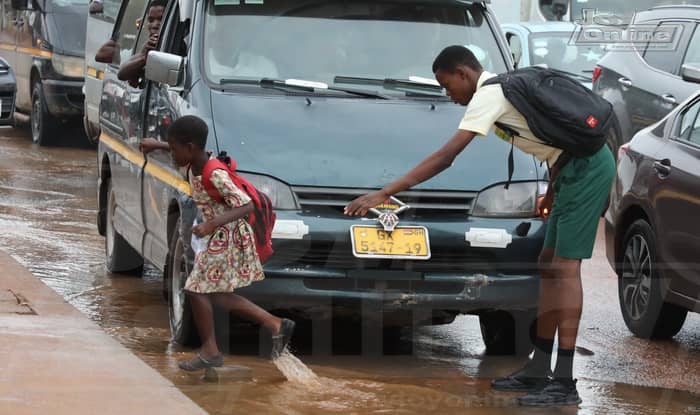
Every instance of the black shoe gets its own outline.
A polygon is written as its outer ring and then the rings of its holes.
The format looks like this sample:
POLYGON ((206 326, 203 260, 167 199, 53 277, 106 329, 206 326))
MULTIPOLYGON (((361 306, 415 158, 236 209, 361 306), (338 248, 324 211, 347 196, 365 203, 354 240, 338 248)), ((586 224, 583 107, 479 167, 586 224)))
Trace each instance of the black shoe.
POLYGON ((552 375, 551 371, 547 371, 544 375, 539 375, 535 374, 526 365, 526 367, 506 377, 494 379, 491 384, 492 389, 497 391, 518 392, 533 392, 541 388, 550 380, 552 375))
POLYGON ((540 389, 525 396, 518 398, 518 403, 522 406, 532 406, 539 407, 554 406, 577 405, 582 402, 576 388, 576 380, 552 379, 540 389))
POLYGON ((280 329, 277 335, 272 336, 272 344, 271 359, 274 360, 280 357, 283 352, 289 343, 293 335, 295 327, 295 322, 291 320, 287 319, 283 319, 281 323, 280 329))

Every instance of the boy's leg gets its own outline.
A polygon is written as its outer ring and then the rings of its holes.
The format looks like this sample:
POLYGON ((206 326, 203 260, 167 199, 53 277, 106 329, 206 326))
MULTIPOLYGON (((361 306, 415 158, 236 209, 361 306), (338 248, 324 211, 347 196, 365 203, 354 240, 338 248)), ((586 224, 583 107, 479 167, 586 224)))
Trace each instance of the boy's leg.
POLYGON ((201 350, 202 357, 207 358, 218 356, 220 354, 216 342, 214 328, 214 322, 212 304, 208 295, 195 293, 187 292, 190 302, 195 322, 202 345, 201 350))
POLYGON ((581 278, 581 260, 555 257, 553 262, 558 272, 558 281, 560 285, 558 296, 559 301, 557 322, 559 343, 556 367, 554 373, 554 378, 569 384, 573 383, 573 358, 582 310, 583 296, 581 278))
POLYGON ((536 338, 533 339, 535 348, 532 359, 527 362, 524 367, 506 377, 495 379, 492 383, 492 389, 506 391, 533 391, 547 379, 551 376, 551 361, 554 338, 557 329, 558 309, 559 305, 557 300, 558 290, 556 275, 551 267, 554 256, 554 248, 544 248, 539 257, 540 282, 536 331, 536 338))
POLYGON ((241 296, 231 293, 217 293, 211 295, 212 303, 228 312, 232 312, 243 318, 261 325, 265 327, 274 335, 278 334, 282 321, 283 320, 271 314, 247 299, 241 296))

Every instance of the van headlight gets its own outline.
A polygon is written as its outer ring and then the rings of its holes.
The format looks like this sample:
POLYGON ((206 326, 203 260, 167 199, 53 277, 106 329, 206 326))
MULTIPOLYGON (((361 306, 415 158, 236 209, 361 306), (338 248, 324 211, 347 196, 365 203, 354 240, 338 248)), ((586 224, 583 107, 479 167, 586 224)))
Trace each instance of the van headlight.
POLYGON ((54 70, 63 76, 75 78, 80 78, 84 77, 84 67, 85 63, 83 58, 76 57, 57 54, 53 54, 51 59, 54 70))
POLYGON ((238 172, 238 174, 248 181, 260 191, 266 194, 270 199, 274 209, 279 210, 296 210, 300 209, 293 192, 287 184, 268 176, 249 173, 238 172))
POLYGON ((472 211, 472 216, 481 217, 533 217, 537 215, 537 208, 538 198, 544 189, 546 193, 546 187, 540 186, 538 182, 527 182, 511 183, 509 189, 505 189, 503 184, 499 184, 481 191, 476 198, 472 211))

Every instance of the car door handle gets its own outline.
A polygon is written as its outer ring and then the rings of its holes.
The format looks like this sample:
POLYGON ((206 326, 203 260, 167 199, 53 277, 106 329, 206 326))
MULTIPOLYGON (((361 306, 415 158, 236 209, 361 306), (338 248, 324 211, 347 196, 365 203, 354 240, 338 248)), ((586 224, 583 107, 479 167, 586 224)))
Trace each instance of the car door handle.
POLYGON ((632 87, 633 85, 632 81, 624 77, 622 77, 618 79, 618 83, 626 87, 632 87))
POLYGON ((661 177, 669 176, 672 170, 671 166, 671 162, 668 158, 663 160, 659 160, 654 162, 653 167, 661 177))
POLYGON ((673 95, 669 94, 663 94, 661 97, 664 102, 671 104, 676 104, 677 102, 676 98, 673 95))

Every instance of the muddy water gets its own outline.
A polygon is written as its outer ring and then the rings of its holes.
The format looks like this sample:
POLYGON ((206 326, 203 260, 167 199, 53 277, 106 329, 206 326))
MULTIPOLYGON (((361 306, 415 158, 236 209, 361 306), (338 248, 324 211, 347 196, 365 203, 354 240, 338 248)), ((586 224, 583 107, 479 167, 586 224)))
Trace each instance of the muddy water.
MULTIPOLYGON (((301 328, 295 342, 296 354, 318 377, 300 373, 289 382, 273 364, 260 356, 260 334, 253 328, 235 328, 222 342, 228 351, 227 363, 247 366, 253 369, 254 380, 205 383, 200 376, 178 371, 176 362, 190 352, 170 343, 166 309, 161 290, 161 279, 157 270, 147 269, 141 277, 105 274, 103 263, 103 241, 95 229, 95 151, 77 149, 46 149, 32 146, 26 132, 0 129, 0 248, 16 258, 49 285, 212 414, 351 414, 423 414, 428 413, 469 414, 700 414, 700 317, 691 313, 682 332, 671 342, 650 342, 634 338, 626 331, 617 306, 615 278, 604 259, 602 244, 598 245, 594 259, 584 264, 586 303, 575 369, 584 403, 578 408, 531 410, 515 406, 515 394, 490 392, 489 379, 509 372, 523 363, 515 358, 484 357, 477 318, 463 315, 451 325, 419 329, 384 340, 384 350, 367 349, 361 340, 362 334, 343 327, 333 327, 332 349, 318 347, 315 337, 329 333, 301 328)), ((291 370, 299 370, 290 356, 284 363, 291 370)))

